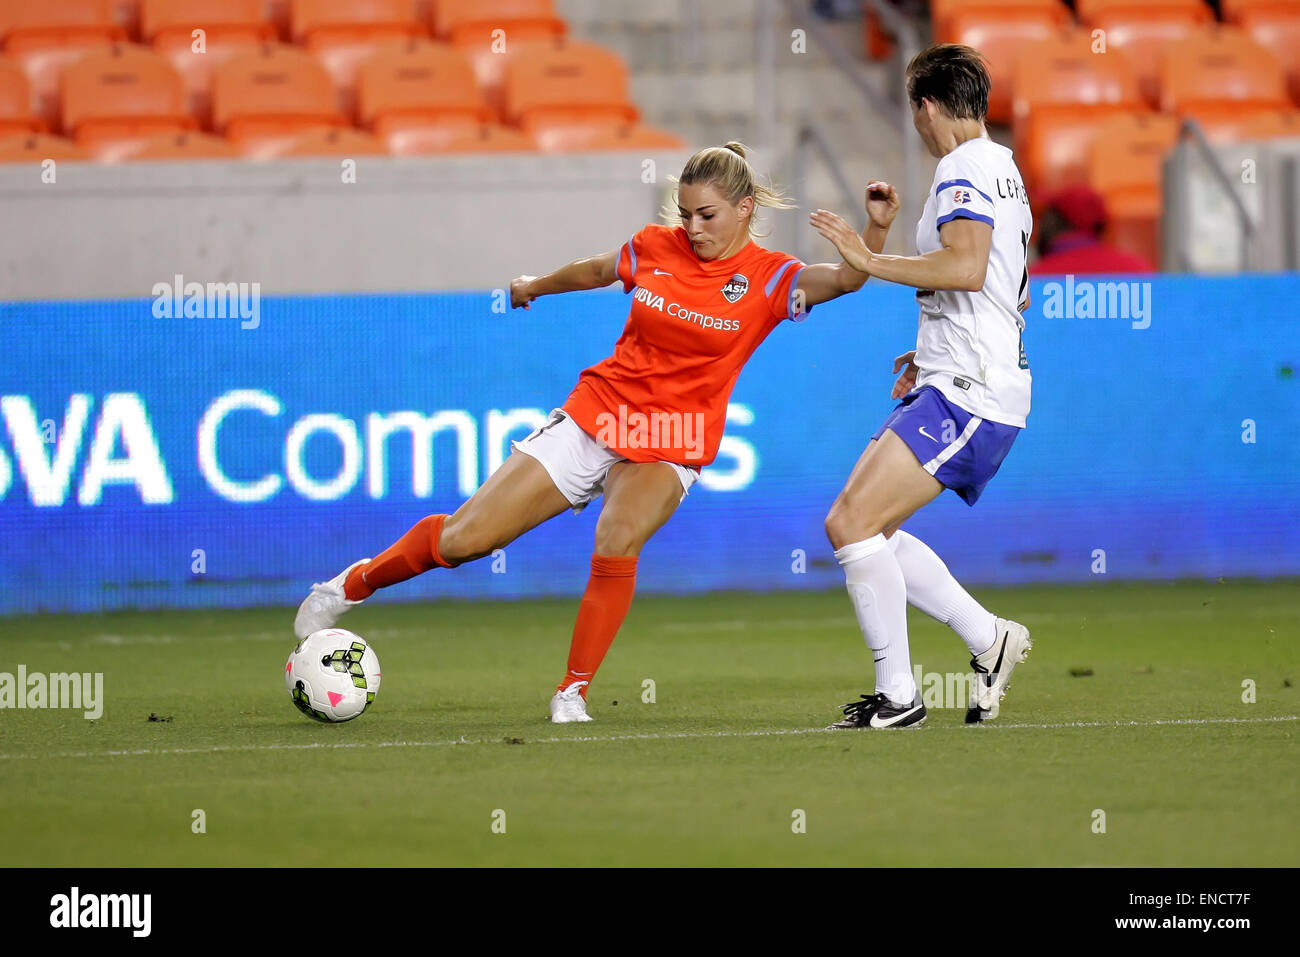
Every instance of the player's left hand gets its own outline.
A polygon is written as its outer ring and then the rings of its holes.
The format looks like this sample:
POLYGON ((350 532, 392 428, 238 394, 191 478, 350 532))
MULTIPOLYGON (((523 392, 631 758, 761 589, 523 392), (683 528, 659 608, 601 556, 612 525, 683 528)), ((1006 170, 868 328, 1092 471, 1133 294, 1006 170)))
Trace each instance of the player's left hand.
POLYGON ((872 256, 859 234, 841 217, 829 211, 819 209, 810 215, 810 224, 825 238, 834 244, 844 260, 850 267, 862 273, 870 275, 872 256))
POLYGON ((892 185, 881 181, 873 181, 866 186, 865 207, 872 224, 882 229, 888 229, 899 211, 901 204, 897 191, 892 185))

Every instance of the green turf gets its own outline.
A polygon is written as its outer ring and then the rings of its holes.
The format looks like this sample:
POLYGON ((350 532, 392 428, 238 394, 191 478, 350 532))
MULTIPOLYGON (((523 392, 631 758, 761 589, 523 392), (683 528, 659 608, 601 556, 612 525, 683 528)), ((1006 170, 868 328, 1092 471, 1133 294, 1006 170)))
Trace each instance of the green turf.
MULTIPOLYGON (((348 725, 309 722, 292 707, 281 678, 292 614, 285 609, 0 618, 0 672, 104 671, 106 711, 98 722, 67 711, 0 710, 0 864, 5 865, 1012 865, 1297 865, 1297 735, 1300 713, 1300 586, 1287 582, 1040 587, 978 592, 991 608, 1014 614, 1034 631, 1035 650, 1014 681, 998 723, 965 728, 962 709, 932 709, 926 726, 909 732, 802 732, 828 724, 839 704, 870 688, 871 664, 843 594, 639 598, 591 694, 593 724, 553 726, 543 719, 551 688, 562 672, 575 601, 410 606, 375 601, 342 622, 372 640, 384 667, 383 689, 372 711, 348 725), (206 811, 206 834, 191 833, 192 810, 206 811), (1243 679, 1255 680, 1257 702, 1242 703, 1243 679), (642 681, 654 679, 657 702, 642 703, 642 681), (791 830, 796 808, 806 813, 806 834, 791 830), (505 834, 491 831, 495 810, 505 811, 505 834), (1106 812, 1106 833, 1092 832, 1097 809, 1106 812), (1217 719, 1217 723, 1156 724, 1173 719, 1217 719)), ((965 648, 947 628, 912 613, 912 650, 928 672, 963 672, 965 648)))

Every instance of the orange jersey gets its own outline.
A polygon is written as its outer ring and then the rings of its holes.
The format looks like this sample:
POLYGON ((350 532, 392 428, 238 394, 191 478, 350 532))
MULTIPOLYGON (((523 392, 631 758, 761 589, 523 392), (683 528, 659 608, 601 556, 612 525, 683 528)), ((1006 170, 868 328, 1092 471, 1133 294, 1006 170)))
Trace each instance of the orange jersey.
POLYGON ((683 229, 649 224, 620 249, 617 271, 626 292, 635 291, 628 320, 611 357, 585 370, 563 408, 584 431, 633 462, 669 461, 689 466, 706 466, 714 460, 722 437, 729 395, 747 359, 782 319, 803 320, 794 292, 804 264, 797 258, 749 243, 739 252, 723 260, 705 261, 698 258, 683 229))

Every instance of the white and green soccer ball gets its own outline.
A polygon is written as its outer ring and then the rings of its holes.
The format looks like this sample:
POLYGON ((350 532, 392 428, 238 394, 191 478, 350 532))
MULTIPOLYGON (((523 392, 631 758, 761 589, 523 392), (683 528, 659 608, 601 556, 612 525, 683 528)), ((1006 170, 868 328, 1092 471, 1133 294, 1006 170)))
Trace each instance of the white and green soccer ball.
POLYGON ((288 658, 285 669, 286 686, 296 707, 307 716, 323 722, 344 722, 359 716, 375 701, 381 682, 380 664, 374 651, 364 639, 348 630, 330 628, 315 632, 299 642, 288 658))

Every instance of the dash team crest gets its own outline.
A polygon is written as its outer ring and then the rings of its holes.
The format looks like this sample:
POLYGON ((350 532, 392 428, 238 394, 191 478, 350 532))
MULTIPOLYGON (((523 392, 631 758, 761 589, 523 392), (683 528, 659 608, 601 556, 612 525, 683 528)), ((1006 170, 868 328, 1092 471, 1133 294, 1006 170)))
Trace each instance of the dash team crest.
POLYGON ((747 293, 749 286, 749 281, 746 276, 739 274, 734 274, 722 288, 721 292, 729 303, 735 303, 747 293))

